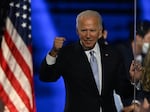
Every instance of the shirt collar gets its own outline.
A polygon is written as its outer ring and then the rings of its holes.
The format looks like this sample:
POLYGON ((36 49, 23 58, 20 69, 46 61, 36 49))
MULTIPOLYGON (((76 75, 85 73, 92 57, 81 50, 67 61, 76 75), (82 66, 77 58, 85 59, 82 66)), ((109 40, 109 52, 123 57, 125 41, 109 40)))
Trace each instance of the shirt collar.
POLYGON ((97 52, 99 48, 98 43, 96 43, 93 49, 91 49, 84 52, 89 53, 90 51, 94 51, 96 53, 97 52))

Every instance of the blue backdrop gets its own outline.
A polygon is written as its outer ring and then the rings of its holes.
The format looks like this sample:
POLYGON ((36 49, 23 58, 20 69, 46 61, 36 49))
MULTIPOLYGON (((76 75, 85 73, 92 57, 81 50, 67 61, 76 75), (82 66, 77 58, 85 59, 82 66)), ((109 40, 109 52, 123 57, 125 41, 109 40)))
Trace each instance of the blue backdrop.
MULTIPOLYGON (((46 83, 39 81, 38 76, 38 72, 42 59, 46 56, 47 52, 52 48, 53 42, 55 36, 64 36, 67 38, 67 42, 76 41, 78 38, 76 34, 75 23, 76 15, 81 11, 87 9, 92 9, 96 10, 100 12, 103 18, 105 27, 108 31, 108 41, 112 42, 119 39, 127 39, 129 35, 129 29, 128 24, 129 26, 130 21, 133 21, 134 13, 133 15, 134 4, 133 6, 133 1, 129 0, 124 1, 126 2, 121 3, 114 0, 114 2, 99 2, 77 2, 73 1, 67 2, 51 0, 32 0, 32 28, 33 48, 33 52, 34 74, 34 78, 35 92, 36 98, 37 112, 63 112, 64 105, 65 99, 65 92, 63 80, 61 77, 57 82, 50 83, 46 83)), ((139 2, 138 0, 137 8, 138 12, 137 17, 139 19, 150 19, 150 15, 149 13, 150 9, 148 5, 150 4, 150 0, 140 0, 139 2)))

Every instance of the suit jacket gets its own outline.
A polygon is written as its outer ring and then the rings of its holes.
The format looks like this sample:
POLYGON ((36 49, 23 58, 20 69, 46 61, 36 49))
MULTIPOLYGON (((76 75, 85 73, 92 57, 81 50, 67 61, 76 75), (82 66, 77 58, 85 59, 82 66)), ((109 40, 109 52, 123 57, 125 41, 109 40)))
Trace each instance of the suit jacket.
MULTIPOLYGON (((127 73, 123 75, 122 74, 122 79, 120 80, 130 80, 130 74, 127 72, 129 71, 132 60, 134 60, 133 52, 132 49, 131 42, 128 40, 121 40, 114 43, 114 44, 116 47, 116 51, 117 49, 119 53, 122 57, 122 61, 125 65, 125 70, 127 73)), ((127 97, 129 98, 125 97, 125 99, 122 95, 122 102, 124 106, 127 106, 131 105, 132 101, 133 101, 133 97, 127 97)), ((130 94, 130 91, 126 91, 126 94, 130 94)), ((139 91, 135 92, 138 93, 138 92, 139 91)), ((131 95, 126 95, 129 96, 131 95)))
POLYGON ((114 88, 118 94, 125 96, 126 91, 130 91, 128 90, 130 89, 125 87, 131 87, 130 90, 132 87, 127 85, 130 84, 120 80, 121 76, 124 72, 123 65, 121 62, 121 58, 113 48, 111 45, 109 45, 105 44, 104 39, 98 41, 100 48, 101 57, 102 69, 102 89, 101 96, 99 93, 95 82, 90 64, 84 50, 79 42, 69 45, 66 46, 61 49, 56 60, 56 63, 52 65, 47 65, 46 60, 44 59, 41 66, 40 73, 40 80, 45 81, 55 81, 62 76, 64 80, 66 91, 66 97, 65 112, 99 112, 101 106, 103 112, 116 112, 116 108, 115 106, 113 94, 113 93, 114 88))

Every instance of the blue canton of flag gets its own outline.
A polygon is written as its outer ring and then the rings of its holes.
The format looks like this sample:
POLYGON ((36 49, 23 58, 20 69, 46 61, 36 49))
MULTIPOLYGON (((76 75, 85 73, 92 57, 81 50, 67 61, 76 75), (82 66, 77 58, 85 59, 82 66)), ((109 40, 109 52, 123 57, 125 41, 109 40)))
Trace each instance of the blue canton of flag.
POLYGON ((14 2, 11 2, 10 5, 10 11, 9 16, 13 24, 17 31, 21 36, 24 42, 28 45, 32 44, 31 43, 31 14, 30 1, 28 0, 22 0, 22 2, 19 1, 21 0, 14 0, 14 2))

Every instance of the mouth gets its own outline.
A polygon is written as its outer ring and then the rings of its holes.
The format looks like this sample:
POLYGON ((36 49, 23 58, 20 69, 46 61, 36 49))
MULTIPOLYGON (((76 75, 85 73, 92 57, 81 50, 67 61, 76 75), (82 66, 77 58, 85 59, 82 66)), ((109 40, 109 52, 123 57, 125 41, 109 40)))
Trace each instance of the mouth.
POLYGON ((90 43, 94 40, 84 40, 84 42, 89 43, 90 43))
POLYGON ((89 40, 88 38, 88 40, 84 40, 82 43, 82 45, 84 48, 84 50, 89 50, 93 48, 93 40, 89 40))

